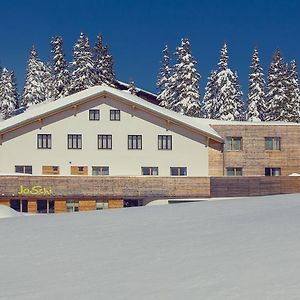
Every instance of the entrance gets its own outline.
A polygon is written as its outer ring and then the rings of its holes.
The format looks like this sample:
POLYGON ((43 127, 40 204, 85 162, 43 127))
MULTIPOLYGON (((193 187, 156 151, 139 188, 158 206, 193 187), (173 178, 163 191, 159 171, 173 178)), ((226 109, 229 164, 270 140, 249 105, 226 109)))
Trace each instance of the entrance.
POLYGON ((37 200, 37 213, 54 213, 54 200, 37 200))

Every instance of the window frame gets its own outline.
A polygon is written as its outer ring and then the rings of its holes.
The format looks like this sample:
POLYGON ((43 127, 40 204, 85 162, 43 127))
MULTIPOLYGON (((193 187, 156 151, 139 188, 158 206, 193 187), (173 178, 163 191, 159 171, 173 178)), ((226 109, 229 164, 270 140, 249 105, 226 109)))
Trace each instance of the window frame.
POLYGON ((142 135, 128 135, 128 150, 142 150, 142 135), (131 137, 131 141, 130 139, 131 137))
POLYGON ((226 167, 226 176, 230 177, 234 177, 238 176, 239 177, 243 176, 243 168, 241 167, 226 167), (228 172, 231 168, 232 172, 232 175, 229 175, 228 172), (236 171, 240 171, 241 174, 240 175, 236 173, 238 172, 236 171))
POLYGON ((170 176, 187 176, 187 167, 170 167, 170 176), (177 170, 177 174, 176 175, 172 173, 172 170, 177 170), (184 172, 181 171, 183 170, 184 172))
POLYGON ((92 166, 92 176, 109 176, 109 166, 92 166), (96 168, 99 168, 100 170, 99 174, 94 174, 94 172, 96 168), (107 173, 106 175, 104 169, 107 169, 107 173))
POLYGON ((271 137, 265 137, 265 151, 281 151, 281 137, 275 136, 271 137), (268 150, 267 143, 268 139, 270 143, 271 142, 272 147, 273 148, 269 149, 268 150), (275 149, 277 148, 277 145, 279 145, 279 149, 275 149))
POLYGON ((225 141, 225 150, 228 151, 243 151, 243 138, 240 136, 226 136, 225 141), (238 140, 240 140, 240 148, 238 149, 234 149, 234 143, 238 140))
POLYGON ((110 134, 98 134, 97 139, 98 149, 103 150, 112 150, 112 135, 110 134), (102 138, 106 137, 105 138, 105 139, 102 138), (105 146, 107 147, 104 147, 105 146))
POLYGON ((68 134, 67 137, 67 143, 68 149, 75 150, 81 150, 82 148, 82 134, 68 134), (70 145, 70 137, 72 142, 71 143, 71 148, 70 145), (77 147, 74 147, 74 143, 75 145, 76 144, 77 147), (74 137, 75 139, 75 143, 74 142, 74 137))
POLYGON ((99 121, 100 119, 100 110, 98 109, 90 109, 89 112, 89 120, 92 121, 99 121))
POLYGON ((116 109, 110 109, 110 121, 120 121, 121 119, 121 114, 120 110, 116 109))
POLYGON ((52 134, 37 134, 37 149, 52 149, 52 134), (45 141, 44 139, 45 137, 45 141))
POLYGON ((172 150, 173 145, 172 136, 173 135, 158 135, 158 150, 172 150), (165 138, 165 142, 164 140, 165 138))
POLYGON ((22 174, 32 174, 32 169, 32 165, 15 165, 15 173, 22 174), (23 170, 23 172, 17 172, 17 168, 22 168, 23 170), (31 170, 31 172, 26 172, 26 168, 28 171, 28 169, 31 170))
POLYGON ((277 176, 281 176, 281 168, 279 167, 265 167, 265 176, 270 177, 277 176), (279 175, 275 175, 276 170, 277 171, 279 171, 279 175), (267 175, 267 170, 269 170, 269 174, 271 175, 267 175))
POLYGON ((141 175, 144 176, 158 176, 159 174, 159 169, 158 167, 154 167, 150 166, 152 167, 141 167, 141 175), (149 169, 149 174, 143 174, 145 173, 144 171, 145 169, 149 169), (153 172, 155 169, 156 173, 155 171, 156 174, 152 174, 155 172, 153 172))

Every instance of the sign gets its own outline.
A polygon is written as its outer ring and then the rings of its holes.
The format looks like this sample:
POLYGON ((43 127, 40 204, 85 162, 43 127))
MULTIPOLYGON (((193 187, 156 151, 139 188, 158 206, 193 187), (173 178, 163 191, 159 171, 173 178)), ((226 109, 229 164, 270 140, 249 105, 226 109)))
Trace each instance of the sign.
POLYGON ((21 185, 18 192, 19 195, 54 195, 54 194, 51 188, 45 188, 41 186, 37 185, 38 186, 33 186, 30 188, 25 187, 22 185, 21 185))

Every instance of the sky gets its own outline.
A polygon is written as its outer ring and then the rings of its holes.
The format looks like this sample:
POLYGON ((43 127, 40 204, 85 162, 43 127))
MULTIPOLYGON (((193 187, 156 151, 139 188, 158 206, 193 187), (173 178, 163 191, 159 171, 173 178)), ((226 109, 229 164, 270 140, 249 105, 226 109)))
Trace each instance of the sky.
POLYGON ((34 0, 20 1, 14 0, 6 1, 2 0, 0 24, 1 32, 0 65, 16 72, 19 88, 22 90, 30 48, 34 44, 41 59, 46 62, 50 57, 50 41, 53 36, 59 35, 63 37, 65 50, 68 60, 72 60, 72 48, 82 31, 88 36, 92 46, 98 33, 102 32, 104 40, 109 46, 114 59, 115 71, 118 79, 127 82, 133 79, 137 86, 156 93, 156 81, 162 57, 162 50, 167 43, 172 54, 184 36, 190 39, 192 53, 198 63, 197 68, 202 78, 200 83, 202 96, 210 71, 215 69, 218 62, 220 50, 226 40, 229 50, 229 65, 232 70, 237 71, 245 96, 248 90, 248 76, 251 57, 254 47, 258 47, 262 66, 266 75, 272 56, 276 48, 280 48, 286 61, 293 59, 300 61, 300 1, 294 0, 223 0, 160 0, 125 0, 121 1, 113 0, 76 0, 68 1, 64 0, 38 1, 34 0))

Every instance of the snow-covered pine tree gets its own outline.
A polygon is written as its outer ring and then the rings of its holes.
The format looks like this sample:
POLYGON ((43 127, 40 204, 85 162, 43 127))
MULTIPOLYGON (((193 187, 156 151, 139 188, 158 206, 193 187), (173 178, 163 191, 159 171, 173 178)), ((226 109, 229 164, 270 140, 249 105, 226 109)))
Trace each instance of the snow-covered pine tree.
POLYGON ((216 104, 217 102, 218 111, 215 117, 216 119, 229 120, 243 120, 242 103, 242 94, 238 78, 237 73, 233 73, 228 66, 228 55, 227 44, 225 43, 221 51, 220 59, 218 65, 218 69, 216 75, 217 88, 218 94, 216 104))
POLYGON ((53 96, 54 100, 67 96, 69 94, 70 84, 70 73, 68 69, 68 64, 66 60, 64 51, 63 50, 63 39, 59 36, 55 36, 51 41, 52 50, 51 48, 52 56, 52 66, 53 88, 53 96))
POLYGON ((13 73, 8 71, 6 68, 4 68, 1 75, 0 86, 0 105, 1 117, 5 119, 10 118, 17 107, 17 100, 18 102, 16 87, 13 76, 13 73))
POLYGON ((282 55, 279 49, 276 49, 275 53, 272 58, 269 69, 268 76, 268 80, 266 90, 267 90, 266 99, 266 107, 267 105, 266 115, 265 119, 269 121, 271 120, 278 121, 288 121, 289 116, 288 115, 289 108, 287 87, 288 87, 287 77, 287 73, 288 69, 285 63, 282 55))
POLYGON ((103 47, 103 53, 102 58, 103 62, 102 66, 103 78, 103 82, 109 86, 115 87, 116 78, 115 75, 113 68, 113 59, 112 55, 109 54, 109 50, 108 45, 107 45, 103 47))
POLYGON ((163 107, 169 108, 169 105, 171 101, 170 97, 172 93, 171 88, 171 82, 170 82, 172 74, 172 68, 170 64, 170 57, 169 53, 168 46, 166 45, 162 52, 163 52, 163 56, 162 65, 159 72, 158 79, 156 84, 159 92, 158 93, 157 99, 159 100, 159 105, 163 107))
POLYGON ((197 72, 196 67, 197 62, 193 57, 191 53, 189 40, 186 38, 181 39, 181 46, 177 48, 175 54, 177 58, 177 63, 174 68, 174 73, 170 80, 171 84, 175 87, 174 91, 172 95, 172 100, 170 104, 170 108, 175 111, 180 112, 186 115, 195 117, 199 117, 201 112, 200 103, 200 97, 199 86, 200 74, 197 72))
POLYGON ((134 81, 131 80, 129 83, 128 87, 128 91, 133 95, 136 95, 138 91, 137 91, 134 81))
POLYGON ((300 94, 299 81, 299 77, 297 68, 297 64, 295 60, 292 60, 289 65, 287 83, 288 84, 287 89, 289 106, 288 106, 290 109, 288 113, 289 113, 289 120, 287 121, 296 122, 300 122, 300 94))
POLYGON ((244 106, 243 97, 243 93, 241 87, 241 86, 237 72, 237 70, 234 74, 234 79, 233 77, 235 89, 235 100, 236 104, 237 116, 236 120, 241 120, 239 121, 245 120, 244 106))
POLYGON ((218 93, 217 76, 217 71, 211 71, 207 84, 205 88, 205 93, 204 95, 202 109, 204 118, 215 119, 216 119, 219 113, 219 109, 220 109, 218 101, 217 102, 218 98, 219 91, 218 93))
POLYGON ((17 81, 16 76, 14 71, 11 71, 12 85, 12 89, 14 92, 14 99, 16 99, 16 109, 18 109, 20 105, 19 102, 19 94, 17 86, 17 81))
POLYGON ((22 105, 25 107, 45 101, 47 97, 47 93, 45 85, 45 78, 47 78, 48 74, 45 74, 45 66, 38 58, 36 50, 35 50, 34 45, 31 50, 30 56, 28 62, 27 70, 22 97, 22 105))
POLYGON ((255 48, 252 57, 252 61, 250 66, 249 83, 248 105, 246 115, 246 119, 249 121, 261 121, 265 120, 266 103, 265 100, 265 83, 263 71, 260 65, 260 61, 258 52, 255 48))
POLYGON ((73 50, 72 74, 71 75, 71 92, 73 93, 81 91, 94 85, 95 83, 95 71, 93 57, 88 38, 85 34, 81 33, 79 38, 75 44, 73 50))
POLYGON ((100 85, 104 83, 105 81, 103 70, 104 66, 104 51, 103 42, 102 33, 99 33, 96 39, 95 45, 94 48, 94 57, 95 77, 95 84, 100 85))

